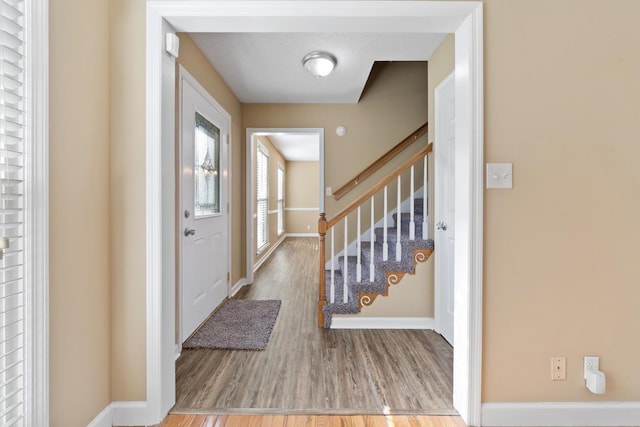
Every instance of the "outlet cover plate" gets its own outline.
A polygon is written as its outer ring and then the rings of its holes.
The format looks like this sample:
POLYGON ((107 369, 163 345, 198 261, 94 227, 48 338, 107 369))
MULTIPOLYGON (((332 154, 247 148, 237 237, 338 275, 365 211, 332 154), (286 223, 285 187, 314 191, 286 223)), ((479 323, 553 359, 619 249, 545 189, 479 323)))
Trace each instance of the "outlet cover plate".
POLYGON ((566 357, 551 357, 551 373, 553 381, 562 381, 566 380, 566 357))

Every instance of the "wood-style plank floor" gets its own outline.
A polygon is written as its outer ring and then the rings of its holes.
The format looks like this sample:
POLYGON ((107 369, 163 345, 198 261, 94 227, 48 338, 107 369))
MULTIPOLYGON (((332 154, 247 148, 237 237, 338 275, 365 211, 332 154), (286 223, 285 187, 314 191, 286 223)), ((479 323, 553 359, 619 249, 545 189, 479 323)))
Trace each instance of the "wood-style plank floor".
POLYGON ((363 427, 399 427, 403 426, 416 427, 467 427, 461 418, 456 416, 398 415, 390 415, 386 416, 374 415, 286 415, 168 415, 159 427, 244 427, 248 426, 261 427, 363 427))
POLYGON ((248 299, 282 299, 282 305, 266 351, 239 351, 203 349, 183 350, 176 364, 176 389, 177 401, 171 413, 220 413, 301 414, 356 414, 360 415, 387 414, 405 415, 412 414, 447 415, 457 414, 452 406, 452 347, 439 335, 432 331, 412 330, 327 330, 316 327, 316 303, 318 268, 316 238, 290 238, 285 240, 256 274, 254 284, 241 290, 235 298, 248 299))

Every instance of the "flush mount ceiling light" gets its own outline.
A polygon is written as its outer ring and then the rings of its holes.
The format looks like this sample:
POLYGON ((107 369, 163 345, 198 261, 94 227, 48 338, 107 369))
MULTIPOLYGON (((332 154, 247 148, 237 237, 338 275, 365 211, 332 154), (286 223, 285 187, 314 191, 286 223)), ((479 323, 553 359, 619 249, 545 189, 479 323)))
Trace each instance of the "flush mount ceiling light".
POLYGON ((314 51, 304 56, 302 63, 306 70, 313 75, 319 78, 324 77, 330 74, 338 62, 335 57, 328 52, 314 51))

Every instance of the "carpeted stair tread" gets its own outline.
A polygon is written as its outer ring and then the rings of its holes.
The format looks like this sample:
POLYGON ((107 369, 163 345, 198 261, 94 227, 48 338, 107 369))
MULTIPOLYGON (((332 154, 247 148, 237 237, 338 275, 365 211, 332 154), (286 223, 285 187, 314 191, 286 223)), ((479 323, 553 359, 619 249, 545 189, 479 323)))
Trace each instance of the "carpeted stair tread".
MULTIPOLYGON (((362 275, 360 283, 357 280, 357 257, 351 255, 348 259, 347 279, 351 290, 352 288, 356 293, 365 292, 384 292, 386 289, 386 272, 381 269, 377 268, 374 269, 374 282, 369 282, 369 265, 362 263, 362 275)), ((341 256, 339 262, 341 270, 341 276, 344 277, 344 258, 341 256)), ((364 261, 363 257, 360 261, 364 261)))
MULTIPOLYGON (((397 228, 393 227, 387 227, 387 242, 390 246, 392 243, 395 245, 397 238, 397 228)), ((382 243, 384 240, 384 228, 376 228, 374 231, 376 238, 376 242, 382 243)), ((401 241, 409 241, 409 229, 408 225, 401 228, 401 241)), ((421 240, 422 227, 416 224, 416 240, 421 240)))

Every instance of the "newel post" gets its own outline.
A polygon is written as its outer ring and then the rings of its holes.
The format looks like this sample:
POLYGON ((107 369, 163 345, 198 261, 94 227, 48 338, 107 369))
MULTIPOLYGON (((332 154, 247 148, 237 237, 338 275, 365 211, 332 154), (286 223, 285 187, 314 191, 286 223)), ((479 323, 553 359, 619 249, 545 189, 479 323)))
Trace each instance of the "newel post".
POLYGON ((318 222, 319 244, 319 277, 318 322, 318 327, 324 327, 324 315, 323 308, 326 304, 326 291, 325 268, 325 237, 327 230, 327 222, 325 213, 321 213, 318 222))

